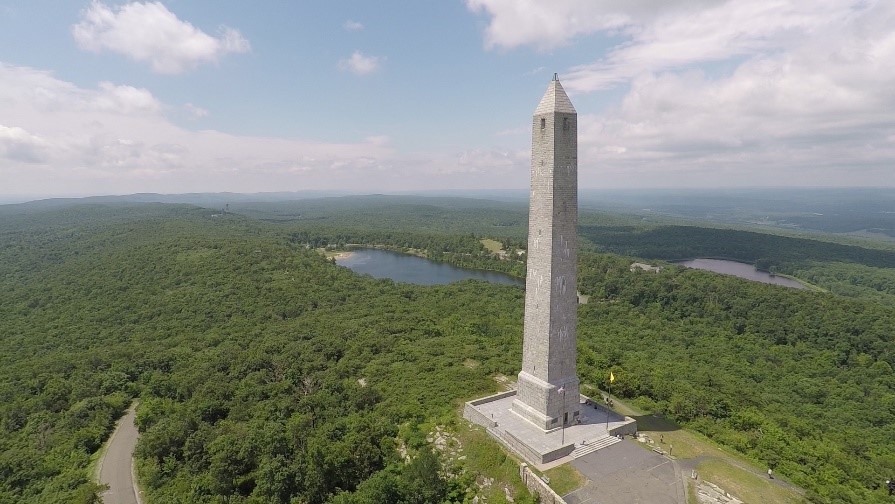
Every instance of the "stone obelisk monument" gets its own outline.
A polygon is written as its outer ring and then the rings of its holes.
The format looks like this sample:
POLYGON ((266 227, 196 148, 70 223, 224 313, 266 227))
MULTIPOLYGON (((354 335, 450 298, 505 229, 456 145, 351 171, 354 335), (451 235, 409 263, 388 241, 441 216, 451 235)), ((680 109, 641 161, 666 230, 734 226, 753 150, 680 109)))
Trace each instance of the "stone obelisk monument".
POLYGON ((534 113, 532 126, 531 183, 522 371, 518 374, 518 391, 511 410, 545 431, 573 424, 580 415, 579 381, 576 368, 577 292, 576 288, 577 266, 577 113, 555 74, 534 113))
POLYGON ((463 415, 466 419, 483 427, 508 449, 537 466, 569 457, 576 458, 619 442, 617 435, 636 433, 635 419, 619 416, 609 409, 580 395, 576 365, 577 303, 577 113, 555 74, 533 115, 531 186, 522 369, 518 376, 517 389, 504 391, 466 402, 463 415))

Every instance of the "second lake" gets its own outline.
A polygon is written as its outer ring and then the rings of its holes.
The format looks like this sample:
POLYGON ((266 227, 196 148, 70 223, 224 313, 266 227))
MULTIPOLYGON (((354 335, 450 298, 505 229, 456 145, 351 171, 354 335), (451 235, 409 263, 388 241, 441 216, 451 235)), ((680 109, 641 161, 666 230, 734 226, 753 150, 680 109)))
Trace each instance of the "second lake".
POLYGON ((763 271, 756 270, 754 266, 749 264, 726 260, 712 259, 694 259, 680 262, 676 264, 690 268, 700 269, 735 276, 749 280, 770 284, 780 285, 792 288, 805 289, 802 284, 789 278, 772 275, 763 271))

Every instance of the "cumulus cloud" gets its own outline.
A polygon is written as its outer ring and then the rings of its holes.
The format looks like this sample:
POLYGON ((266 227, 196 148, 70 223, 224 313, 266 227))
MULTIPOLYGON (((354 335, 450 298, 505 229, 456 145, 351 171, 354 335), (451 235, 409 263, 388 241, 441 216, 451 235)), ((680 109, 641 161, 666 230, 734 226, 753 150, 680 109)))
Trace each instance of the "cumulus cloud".
POLYGON ((99 83, 96 89, 80 88, 70 83, 56 79, 51 73, 26 67, 17 67, 0 63, 0 111, 24 121, 29 121, 40 118, 25 113, 29 111, 51 117, 55 114, 75 113, 87 117, 98 115, 143 116, 155 116, 160 113, 162 105, 148 90, 104 81, 99 83))
POLYGON ((382 146, 386 145, 390 142, 390 138, 385 135, 373 135, 375 136, 370 136, 365 139, 366 142, 373 145, 382 146))
POLYGON ((363 30, 364 26, 362 23, 352 20, 346 20, 343 24, 343 29, 347 31, 358 31, 363 30))
MULTIPOLYGON (((374 135, 357 142, 339 143, 300 139, 242 136, 215 131, 190 131, 173 124, 164 115, 167 110, 177 112, 181 109, 164 105, 146 90, 104 82, 91 89, 58 79, 48 72, 29 68, 0 64, 0 149, 0 185, 6 193, 75 193, 159 191, 163 192, 232 190, 249 191, 341 187, 359 189, 370 184, 370 173, 392 163, 395 156, 386 136, 374 135)), ((378 176, 378 180, 387 181, 389 177, 378 176)))
POLYGON ((104 82, 90 89, 56 78, 51 72, 0 63, 0 186, 6 194, 82 194, 148 192, 269 191, 319 189, 358 191, 404 191, 423 188, 463 188, 506 187, 509 179, 522 188, 527 181, 527 150, 513 151, 490 149, 450 152, 398 153, 386 135, 372 134, 356 142, 332 142, 294 138, 243 136, 212 130, 192 131, 179 127, 165 117, 166 113, 181 114, 185 109, 164 104, 146 90, 104 82))
POLYGON ((99 92, 95 94, 92 102, 93 106, 99 110, 124 114, 143 113, 157 113, 160 109, 160 103, 148 90, 125 85, 118 85, 108 82, 99 82, 99 92))
POLYGON ((374 72, 379 68, 383 58, 372 56, 368 56, 359 51, 356 51, 348 58, 340 60, 338 65, 341 70, 350 72, 359 75, 366 75, 374 72))
POLYGON ((200 119, 209 115, 209 111, 201 107, 199 107, 191 103, 186 103, 183 107, 191 119, 200 119))
POLYGON ((475 173, 483 171, 495 172, 518 171, 527 172, 530 158, 530 154, 526 151, 504 151, 492 149, 470 149, 458 154, 456 165, 445 169, 451 173, 475 173))
POLYGON ((669 12, 665 15, 647 22, 630 22, 626 30, 631 40, 611 50, 605 59, 573 67, 565 77, 569 89, 587 91, 607 88, 643 74, 687 68, 697 64, 715 63, 796 50, 809 39, 821 36, 829 30, 835 31, 844 26, 852 25, 860 11, 863 0, 839 1, 825 1, 808 4, 795 1, 770 3, 755 0, 742 2, 730 1, 695 12, 685 10, 669 12))
POLYGON ((16 161, 24 163, 41 163, 46 162, 49 157, 48 148, 48 143, 40 137, 31 134, 22 128, 14 127, 7 127, 0 124, 0 159, 5 158, 12 161, 16 161))
POLYGON ((485 32, 485 44, 488 49, 498 47, 511 48, 524 45, 530 45, 542 50, 549 50, 569 43, 576 37, 599 31, 618 30, 630 26, 634 17, 655 15, 672 8, 686 5, 695 8, 709 0, 670 0, 666 1, 644 0, 608 0, 597 2, 589 0, 466 0, 467 9, 475 13, 485 14, 491 18, 485 32))
POLYGON ((501 130, 496 133, 496 136, 500 137, 523 136, 527 136, 530 132, 531 126, 528 124, 524 124, 512 128, 508 128, 501 130))
POLYGON ((79 47, 83 50, 94 52, 110 51, 122 54, 136 61, 149 63, 155 72, 167 74, 179 73, 203 63, 218 61, 221 56, 230 53, 244 53, 250 51, 250 43, 238 30, 221 25, 216 37, 207 34, 185 21, 181 20, 160 2, 133 2, 112 8, 99 0, 95 0, 81 14, 81 20, 72 27, 72 33, 79 47))
POLYGON ((631 186, 633 180, 650 185, 842 185, 895 183, 895 152, 889 139, 895 129, 895 120, 886 112, 895 109, 895 66, 888 64, 895 56, 895 3, 871 0, 821 0, 816 2, 741 0, 699 2, 676 0, 658 3, 648 10, 649 1, 614 1, 558 0, 555 4, 535 1, 467 0, 467 7, 490 17, 485 34, 485 46, 508 49, 525 46, 548 50, 597 32, 623 39, 598 59, 578 65, 560 75, 572 96, 621 87, 626 90, 621 102, 598 114, 583 112, 579 121, 583 186, 598 176, 601 184, 631 186))

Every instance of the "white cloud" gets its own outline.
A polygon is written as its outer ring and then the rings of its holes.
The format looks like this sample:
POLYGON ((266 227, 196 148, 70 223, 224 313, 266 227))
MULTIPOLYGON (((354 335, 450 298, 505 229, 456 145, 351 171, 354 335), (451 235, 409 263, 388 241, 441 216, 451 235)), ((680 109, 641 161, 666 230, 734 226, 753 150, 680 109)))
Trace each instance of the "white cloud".
POLYGON ((115 85, 109 82, 99 82, 99 92, 94 95, 92 105, 99 110, 124 114, 141 113, 154 113, 160 111, 160 103, 148 90, 124 85, 115 85))
POLYGON ((79 88, 70 83, 55 79, 50 73, 25 67, 15 67, 0 63, 0 110, 8 113, 7 117, 15 117, 28 121, 25 111, 30 109, 39 114, 45 114, 47 118, 58 113, 76 113, 88 117, 94 114, 129 116, 156 116, 162 107, 159 101, 146 89, 106 82, 100 82, 95 90, 79 88))
POLYGON ((522 136, 526 136, 530 133, 531 125, 527 124, 516 126, 516 127, 504 129, 497 132, 495 136, 503 137, 522 136))
POLYGON ((80 49, 98 53, 106 50, 122 54, 136 61, 149 63, 156 73, 175 74, 195 67, 201 63, 214 62, 227 53, 244 53, 250 51, 250 44, 239 31, 222 25, 216 38, 198 29, 188 22, 180 20, 160 2, 134 2, 111 8, 99 0, 95 0, 81 14, 81 20, 72 27, 72 33, 80 49))
POLYGON ((548 50, 570 43, 574 38, 599 31, 621 30, 630 27, 636 18, 650 18, 672 9, 679 10, 683 8, 695 10, 702 5, 717 3, 713 0, 606 0, 598 2, 591 0, 466 0, 467 9, 475 13, 483 13, 491 17, 485 32, 485 44, 488 49, 499 47, 510 48, 526 45, 533 46, 541 50, 548 50))
POLYGON ((382 146, 386 145, 390 142, 390 138, 385 135, 376 135, 365 138, 365 142, 373 145, 382 146))
POLYGON ((15 127, 7 127, 0 124, 0 159, 6 159, 23 163, 42 163, 48 160, 49 155, 47 142, 37 136, 31 134, 21 128, 15 127))
POLYGON ((370 174, 393 162, 395 155, 385 136, 374 135, 353 144, 298 139, 240 136, 214 131, 188 131, 170 122, 162 113, 180 109, 163 105, 146 90, 102 82, 94 89, 82 88, 56 78, 46 71, 0 64, 0 115, 5 124, 0 125, 0 185, 5 193, 48 194, 157 191, 162 192, 227 190, 252 191, 342 187, 357 189, 369 186, 372 179, 387 184, 391 174, 371 178, 370 174))
POLYGON ((451 152, 398 153, 386 135, 371 134, 359 141, 339 143, 305 139, 240 136, 217 131, 189 131, 174 124, 165 117, 165 113, 181 114, 185 109, 161 103, 147 90, 106 83, 87 89, 56 78, 50 72, 0 63, 0 186, 5 194, 36 194, 71 195, 146 192, 273 191, 309 189, 359 191, 404 191, 425 188, 447 188, 524 187, 528 179, 528 152, 487 149, 451 152))
POLYGON ((471 149, 460 153, 457 157, 457 164, 453 167, 446 167, 450 173, 475 173, 483 171, 493 171, 498 170, 503 171, 517 169, 523 169, 528 172, 528 167, 530 155, 527 151, 503 151, 491 149, 471 149))
POLYGON ((470 9, 491 16, 485 35, 487 47, 511 48, 526 45, 541 49, 556 47, 597 31, 624 39, 597 61, 576 66, 561 75, 565 87, 573 96, 627 85, 623 100, 600 114, 581 112, 579 133, 582 187, 598 179, 603 186, 784 185, 895 185, 895 150, 889 139, 895 131, 895 120, 888 111, 895 110, 895 30, 895 3, 875 0, 820 0, 816 2, 745 0, 703 2, 677 1, 661 2, 653 12, 644 8, 651 2, 599 2, 558 0, 552 10, 535 1, 467 0, 470 9))
POLYGON ((629 80, 643 74, 687 68, 694 65, 727 61, 789 50, 802 44, 806 38, 815 37, 826 31, 853 23, 863 0, 838 1, 830 0, 807 3, 792 1, 765 2, 757 0, 747 1, 728 1, 697 12, 684 10, 669 12, 664 16, 637 23, 632 20, 626 30, 631 40, 620 45, 599 61, 574 67, 563 78, 570 90, 590 91, 607 88, 629 80))
POLYGON ((358 31, 363 30, 364 26, 362 23, 352 20, 346 20, 343 24, 343 29, 347 31, 358 31))
POLYGON ((348 71, 357 75, 367 75, 377 70, 384 58, 372 56, 368 56, 359 51, 355 51, 349 58, 340 60, 338 65, 341 70, 348 71))
POLYGON ((183 107, 191 119, 200 119, 209 116, 209 111, 203 108, 197 106, 191 103, 186 103, 183 107))

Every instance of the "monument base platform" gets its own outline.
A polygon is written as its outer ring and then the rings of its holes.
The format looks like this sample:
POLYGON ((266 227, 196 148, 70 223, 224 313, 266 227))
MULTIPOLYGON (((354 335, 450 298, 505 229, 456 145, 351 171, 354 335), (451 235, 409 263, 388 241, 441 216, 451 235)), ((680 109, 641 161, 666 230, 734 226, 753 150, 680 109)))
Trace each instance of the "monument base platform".
POLYGON ((510 450, 540 470, 560 464, 617 442, 619 435, 634 435, 637 431, 636 420, 618 414, 585 396, 580 396, 580 414, 578 423, 545 431, 511 410, 516 394, 513 390, 467 402, 464 408, 464 417, 471 422, 485 427, 489 434, 510 450))

